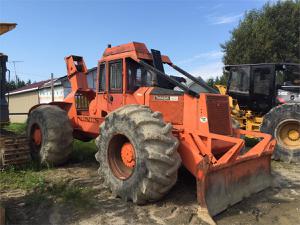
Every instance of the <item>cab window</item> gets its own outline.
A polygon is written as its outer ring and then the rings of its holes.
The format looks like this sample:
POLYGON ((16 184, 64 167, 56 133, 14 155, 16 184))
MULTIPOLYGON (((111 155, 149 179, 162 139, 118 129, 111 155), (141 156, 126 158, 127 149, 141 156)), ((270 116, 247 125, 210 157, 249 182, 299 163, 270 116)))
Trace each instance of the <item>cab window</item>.
POLYGON ((300 66, 296 65, 284 65, 284 68, 281 69, 276 71, 276 85, 279 86, 300 86, 300 66))
POLYGON ((139 87, 144 87, 151 86, 152 80, 152 75, 149 71, 145 70, 142 66, 133 60, 132 59, 128 59, 126 60, 127 66, 127 91, 132 92, 136 91, 139 87))
POLYGON ((99 92, 102 92, 106 90, 106 77, 105 64, 101 64, 99 68, 99 92))
POLYGON ((272 73, 271 68, 265 67, 260 67, 262 68, 257 68, 253 69, 253 77, 254 83, 253 88, 254 86, 253 92, 254 94, 269 95, 270 93, 270 87, 272 79, 272 73))
POLYGON ((110 90, 113 91, 117 92, 122 91, 122 62, 120 61, 115 61, 117 62, 113 62, 109 63, 109 71, 110 75, 109 78, 110 90))
POLYGON ((244 67, 235 68, 231 68, 231 79, 230 83, 229 92, 240 93, 245 94, 249 94, 250 80, 250 66, 242 66, 244 67))

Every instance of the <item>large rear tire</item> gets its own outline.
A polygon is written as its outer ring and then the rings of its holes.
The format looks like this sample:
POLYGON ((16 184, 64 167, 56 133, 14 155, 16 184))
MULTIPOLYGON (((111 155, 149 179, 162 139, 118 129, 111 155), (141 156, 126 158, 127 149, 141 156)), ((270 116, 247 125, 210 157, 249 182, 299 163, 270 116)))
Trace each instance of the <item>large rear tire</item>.
POLYGON ((277 143, 273 157, 275 160, 279 160, 287 162, 300 162, 300 104, 296 103, 288 103, 276 107, 270 110, 264 117, 263 122, 260 128, 261 132, 267 133, 272 135, 277 139, 277 143))
POLYGON ((139 105, 127 105, 111 113, 105 118, 105 122, 100 126, 100 134, 96 141, 98 148, 96 158, 100 165, 99 172, 105 180, 105 182, 110 188, 114 195, 118 196, 125 200, 131 200, 135 203, 139 204, 143 204, 161 199, 173 186, 177 180, 177 170, 181 164, 181 160, 177 151, 178 141, 172 134, 172 128, 171 124, 165 124, 162 119, 161 113, 151 111, 148 107, 139 105))
POLYGON ((66 112, 57 106, 51 105, 42 105, 33 110, 29 115, 27 122, 27 135, 29 139, 29 143, 31 148, 31 154, 33 159, 36 160, 42 164, 51 165, 60 165, 67 161, 72 150, 73 138, 73 129, 70 122, 66 112))

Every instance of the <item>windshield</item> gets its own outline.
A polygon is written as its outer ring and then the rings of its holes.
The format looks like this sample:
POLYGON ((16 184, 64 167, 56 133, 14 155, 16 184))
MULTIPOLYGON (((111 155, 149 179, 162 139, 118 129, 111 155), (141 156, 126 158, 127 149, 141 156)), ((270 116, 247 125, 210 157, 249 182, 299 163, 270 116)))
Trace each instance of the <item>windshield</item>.
POLYGON ((229 88, 229 92, 233 92, 245 94, 249 94, 250 74, 250 66, 244 66, 240 67, 233 67, 230 69, 231 75, 230 85, 229 88))
POLYGON ((276 71, 276 84, 280 86, 300 86, 300 65, 286 65, 288 66, 283 66, 283 68, 279 70, 276 71))

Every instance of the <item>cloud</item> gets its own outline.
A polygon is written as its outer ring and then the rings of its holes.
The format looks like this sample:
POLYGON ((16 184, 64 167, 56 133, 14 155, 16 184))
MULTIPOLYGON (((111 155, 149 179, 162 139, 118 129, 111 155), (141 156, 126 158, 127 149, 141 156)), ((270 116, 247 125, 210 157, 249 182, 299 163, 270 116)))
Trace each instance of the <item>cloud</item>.
POLYGON ((241 14, 233 15, 218 16, 214 16, 212 15, 208 16, 208 18, 211 22, 211 24, 216 25, 228 24, 236 22, 243 16, 243 13, 239 13, 241 14))
POLYGON ((207 79, 212 77, 221 76, 223 72, 223 70, 224 64, 221 62, 223 61, 216 61, 203 65, 199 66, 191 71, 191 74, 198 77, 199 76, 203 77, 202 78, 202 79, 207 80, 207 79))
MULTIPOLYGON (((223 69, 224 65, 222 61, 223 52, 222 52, 218 50, 211 50, 213 51, 203 52, 193 56, 192 57, 178 62, 177 64, 181 67, 188 71, 193 75, 197 77, 200 76, 205 80, 212 77, 221 76, 223 72, 223 69)), ((174 73, 170 73, 170 74, 179 75, 179 74, 174 73)))
POLYGON ((222 58, 223 54, 221 51, 210 51, 208 52, 200 53, 190 58, 179 61, 178 64, 185 64, 193 62, 200 59, 211 60, 219 59, 222 58))

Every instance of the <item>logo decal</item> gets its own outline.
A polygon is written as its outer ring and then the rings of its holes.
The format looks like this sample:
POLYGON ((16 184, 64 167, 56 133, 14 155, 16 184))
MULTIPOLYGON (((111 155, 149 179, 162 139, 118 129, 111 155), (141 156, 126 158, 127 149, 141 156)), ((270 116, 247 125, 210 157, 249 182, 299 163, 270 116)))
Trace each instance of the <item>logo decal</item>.
POLYGON ((178 101, 178 96, 169 96, 161 95, 158 95, 154 96, 154 99, 158 101, 178 101))
POLYGON ((170 101, 178 101, 178 96, 170 96, 170 101))
POLYGON ((208 119, 207 121, 207 117, 201 117, 200 120, 200 122, 205 123, 207 123, 208 119))

